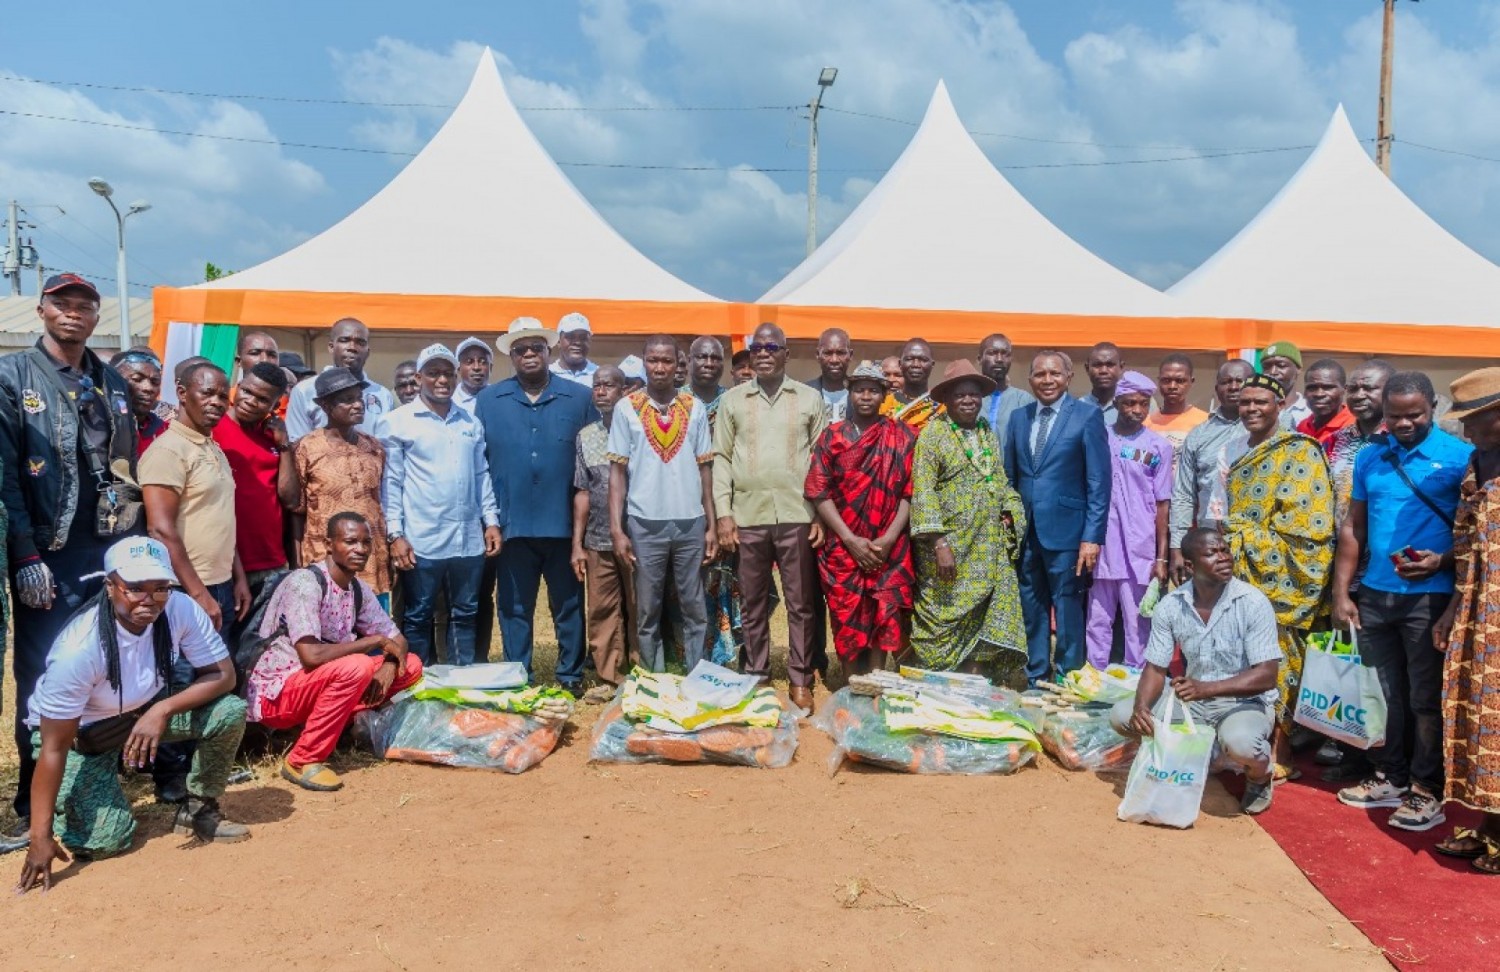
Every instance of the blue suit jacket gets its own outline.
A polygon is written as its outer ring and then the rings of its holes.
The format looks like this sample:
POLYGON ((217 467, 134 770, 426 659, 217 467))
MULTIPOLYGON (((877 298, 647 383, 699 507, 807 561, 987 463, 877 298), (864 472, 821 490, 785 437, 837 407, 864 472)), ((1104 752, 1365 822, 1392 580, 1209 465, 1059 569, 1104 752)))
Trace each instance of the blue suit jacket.
POLYGON ((1104 543, 1111 492, 1111 465, 1107 433, 1100 408, 1065 394, 1055 406, 1060 412, 1053 420, 1039 463, 1033 460, 1030 445, 1030 428, 1040 406, 1035 401, 1011 413, 1004 457, 1006 474, 1023 501, 1033 531, 1044 549, 1056 551, 1077 549, 1082 542, 1104 543))

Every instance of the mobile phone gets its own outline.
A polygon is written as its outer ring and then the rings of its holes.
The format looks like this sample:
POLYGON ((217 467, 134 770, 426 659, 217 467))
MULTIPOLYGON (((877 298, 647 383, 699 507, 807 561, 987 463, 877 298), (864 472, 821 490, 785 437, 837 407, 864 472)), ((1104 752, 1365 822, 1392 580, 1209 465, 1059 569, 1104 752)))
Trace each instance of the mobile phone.
POLYGON ((1402 553, 1392 553, 1388 555, 1393 565, 1397 570, 1406 563, 1402 553))
POLYGON ((1412 547, 1408 545, 1403 549, 1401 553, 1408 561, 1415 562, 1419 561, 1421 559, 1421 555, 1412 547))

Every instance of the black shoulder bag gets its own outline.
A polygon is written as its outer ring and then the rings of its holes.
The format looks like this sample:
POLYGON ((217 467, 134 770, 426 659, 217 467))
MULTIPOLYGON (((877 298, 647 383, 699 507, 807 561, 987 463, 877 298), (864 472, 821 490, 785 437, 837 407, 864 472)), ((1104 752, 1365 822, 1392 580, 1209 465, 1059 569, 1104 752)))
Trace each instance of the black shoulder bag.
POLYGON ((1390 463, 1397 474, 1414 495, 1436 515, 1451 530, 1454 526, 1454 517, 1446 512, 1431 498, 1418 487, 1401 465, 1399 461, 1391 451, 1387 450, 1384 454, 1384 458, 1390 463))

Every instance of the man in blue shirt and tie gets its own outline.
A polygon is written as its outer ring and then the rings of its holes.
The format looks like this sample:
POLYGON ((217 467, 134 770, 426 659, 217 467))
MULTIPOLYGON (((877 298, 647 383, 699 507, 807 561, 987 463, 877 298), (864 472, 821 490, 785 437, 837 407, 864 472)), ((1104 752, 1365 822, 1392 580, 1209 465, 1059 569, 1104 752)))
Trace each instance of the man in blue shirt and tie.
POLYGON ((599 419, 588 388, 549 371, 549 355, 559 336, 533 318, 517 318, 496 342, 499 352, 509 355, 515 376, 486 388, 475 398, 475 410, 482 425, 504 539, 497 563, 496 603, 506 659, 531 667, 533 644, 532 620, 542 578, 546 580, 558 646, 556 681, 575 696, 581 695, 586 634, 582 612, 583 588, 571 564, 572 502, 576 440, 581 429, 599 419))
POLYGON ((378 420, 376 433, 386 451, 383 485, 383 504, 393 565, 401 572, 407 601, 401 628, 411 651, 426 665, 434 663, 434 613, 439 594, 445 592, 448 605, 447 662, 461 666, 488 659, 488 630, 483 646, 476 643, 476 618, 485 557, 499 553, 502 543, 499 516, 481 427, 471 413, 453 402, 458 383, 456 355, 440 343, 424 348, 417 360, 419 397, 378 420))
POLYGON ((1099 406, 1073 398, 1067 390, 1074 373, 1071 361, 1063 352, 1048 349, 1034 356, 1030 371, 1031 390, 1037 400, 1011 413, 1004 454, 1006 474, 1023 501, 1029 523, 1019 571, 1019 587, 1028 643, 1027 677, 1033 684, 1080 667, 1084 661, 1085 609, 1087 590, 1105 536, 1111 489, 1111 467, 1105 423, 1099 406), (1050 617, 1056 612, 1056 652, 1052 652, 1050 617))

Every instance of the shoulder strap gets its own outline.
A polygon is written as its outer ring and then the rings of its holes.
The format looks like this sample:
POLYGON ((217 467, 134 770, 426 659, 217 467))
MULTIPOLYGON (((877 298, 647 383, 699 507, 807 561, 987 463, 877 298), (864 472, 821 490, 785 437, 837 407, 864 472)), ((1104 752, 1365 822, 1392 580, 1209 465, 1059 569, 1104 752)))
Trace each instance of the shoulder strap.
POLYGON ((1436 515, 1451 530, 1455 524, 1454 518, 1438 506, 1435 501, 1420 489, 1410 477, 1391 450, 1387 449, 1383 454, 1384 459, 1389 462, 1397 474, 1414 495, 1436 515))
MULTIPOLYGON (((363 584, 356 575, 352 578, 353 608, 353 615, 356 622, 362 610, 363 596, 363 584)), ((317 569, 315 565, 309 565, 305 569, 314 576, 322 593, 326 595, 328 582, 324 573, 317 569)))

